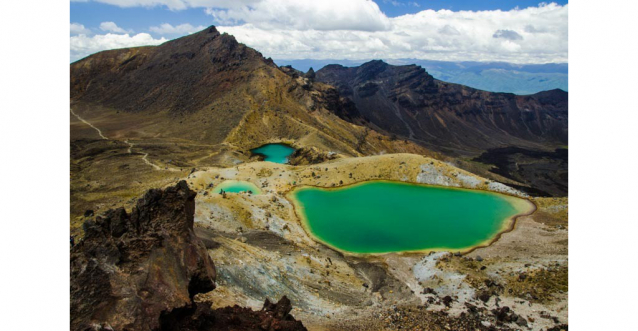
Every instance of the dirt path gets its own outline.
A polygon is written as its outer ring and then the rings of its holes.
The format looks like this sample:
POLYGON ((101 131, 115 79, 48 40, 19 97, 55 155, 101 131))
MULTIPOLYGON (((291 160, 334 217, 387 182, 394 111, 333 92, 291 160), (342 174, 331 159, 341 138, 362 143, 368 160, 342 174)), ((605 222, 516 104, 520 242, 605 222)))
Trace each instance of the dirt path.
MULTIPOLYGON (((101 138, 105 140, 111 140, 103 134, 100 129, 95 126, 78 115, 70 108, 71 113, 79 120, 85 124, 96 130, 101 138)), ((163 169, 159 166, 153 163, 148 160, 148 153, 142 153, 142 160, 147 164, 154 168, 152 169, 159 170, 175 171, 179 172, 180 169, 165 167, 167 168, 163 169)), ((132 155, 132 148, 136 145, 126 140, 123 141, 129 145, 127 152, 132 155)))
MULTIPOLYGON (((147 164, 151 166, 156 170, 162 170, 178 172, 181 171, 180 169, 169 167, 162 168, 159 166, 153 163, 148 160, 148 153, 143 153, 142 158, 143 161, 147 164)), ((128 152, 130 154, 132 154, 132 149, 135 145, 136 144, 130 142, 127 140, 123 141, 129 145, 128 152)))
POLYGON ((89 122, 85 120, 78 115, 71 109, 70 108, 71 113, 79 120, 85 124, 96 130, 101 138, 105 140, 108 140, 108 138, 102 134, 101 130, 89 122))
MULTIPOLYGON (((156 170, 163 170, 157 165, 152 163, 147 159, 148 155, 148 153, 143 153, 142 160, 147 164, 151 166, 156 170)), ((135 145, 135 144, 130 142, 127 140, 123 141, 129 145, 128 152, 130 154, 132 154, 132 149, 135 145)))

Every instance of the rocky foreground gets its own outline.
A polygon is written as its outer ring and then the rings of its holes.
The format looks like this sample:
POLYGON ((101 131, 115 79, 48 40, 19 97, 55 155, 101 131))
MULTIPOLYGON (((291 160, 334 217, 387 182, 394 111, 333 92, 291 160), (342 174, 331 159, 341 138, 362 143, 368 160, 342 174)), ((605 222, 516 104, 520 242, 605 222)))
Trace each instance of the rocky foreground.
POLYGON ((198 239, 193 230, 196 193, 190 190, 186 182, 181 181, 174 186, 163 190, 155 189, 148 191, 129 214, 122 208, 111 210, 84 224, 85 237, 71 249, 71 330, 306 330, 302 323, 294 319, 289 313, 292 308, 289 300, 285 297, 275 304, 267 300, 259 312, 237 306, 212 309, 210 303, 194 300, 196 295, 214 290, 216 275, 215 267, 207 252, 207 247, 216 244, 198 239))
POLYGON ((503 185, 477 176, 437 160, 409 154, 391 155, 358 158, 337 158, 318 165, 285 165, 266 162, 252 162, 229 168, 211 168, 194 171, 185 177, 188 183, 177 180, 163 190, 150 189, 136 205, 126 204, 121 208, 84 217, 84 238, 72 249, 71 262, 72 330, 103 329, 123 330, 270 329, 292 330, 303 327, 313 330, 561 330, 567 322, 567 199, 531 198, 539 209, 532 215, 519 218, 514 229, 489 246, 464 255, 446 252, 415 254, 390 254, 362 257, 344 255, 314 241, 303 229, 286 195, 292 188, 301 185, 328 187, 375 179, 382 179, 487 190, 522 196, 526 195, 503 185), (252 182, 262 189, 262 194, 215 194, 213 188, 225 180, 243 180, 252 182), (277 305, 263 303, 268 298, 283 298, 277 305), (291 313, 304 324, 292 320, 291 313))

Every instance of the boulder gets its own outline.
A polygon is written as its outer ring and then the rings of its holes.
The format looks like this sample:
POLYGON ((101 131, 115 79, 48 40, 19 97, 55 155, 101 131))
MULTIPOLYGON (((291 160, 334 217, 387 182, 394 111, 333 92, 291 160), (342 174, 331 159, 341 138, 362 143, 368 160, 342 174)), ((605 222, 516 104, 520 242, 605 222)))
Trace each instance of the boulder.
POLYGON ((451 307, 450 306, 453 300, 449 295, 447 296, 445 296, 442 300, 443 304, 447 307, 451 307))

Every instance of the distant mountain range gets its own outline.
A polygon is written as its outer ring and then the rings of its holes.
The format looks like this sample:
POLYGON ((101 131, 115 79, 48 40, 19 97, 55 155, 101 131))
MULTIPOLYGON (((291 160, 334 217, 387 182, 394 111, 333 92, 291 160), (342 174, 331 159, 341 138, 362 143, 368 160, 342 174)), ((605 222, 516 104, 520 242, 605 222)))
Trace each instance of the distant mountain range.
POLYGON ((544 146, 567 145, 567 117, 568 93, 558 89, 525 96, 518 96, 507 93, 486 92, 458 84, 438 80, 417 65, 394 66, 376 59, 356 67, 346 67, 339 65, 328 65, 315 72, 316 80, 336 87, 340 94, 353 102, 362 116, 380 131, 415 141, 430 149, 439 151, 449 155, 471 155, 487 149, 510 145, 538 148, 544 146))
MULTIPOLYGON (((415 64, 422 67, 436 79, 468 86, 486 91, 515 93, 521 95, 532 94, 542 91, 557 89, 568 91, 568 63, 532 64, 517 64, 501 62, 474 62, 470 61, 454 62, 412 59, 387 59, 387 63, 395 65, 402 65, 415 64)), ((349 67, 358 66, 369 60, 338 60, 334 59, 320 60, 304 59, 306 60, 274 60, 279 66, 290 65, 296 69, 305 72, 312 67, 315 71, 331 64, 338 64, 349 67)))

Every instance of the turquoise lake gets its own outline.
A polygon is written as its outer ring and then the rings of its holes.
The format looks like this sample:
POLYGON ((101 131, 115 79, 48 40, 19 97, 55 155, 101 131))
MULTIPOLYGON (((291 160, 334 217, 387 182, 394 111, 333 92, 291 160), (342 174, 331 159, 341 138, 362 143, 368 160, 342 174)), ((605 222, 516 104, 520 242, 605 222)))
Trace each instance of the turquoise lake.
POLYGON ((261 194, 261 190, 254 184, 250 182, 244 181, 231 180, 227 180, 217 185, 214 189, 214 193, 220 193, 222 189, 228 193, 235 193, 246 192, 250 191, 254 194, 261 194))
POLYGON ((526 200, 490 192, 440 187, 384 181, 371 181, 334 189, 304 187, 293 190, 290 194, 299 215, 310 234, 324 243, 339 250, 354 253, 381 253, 432 250, 443 250, 460 251, 488 242, 499 233, 510 226, 513 216, 528 213, 534 210, 534 205, 526 200))
POLYGON ((263 160, 276 163, 280 163, 284 164, 288 162, 288 157, 296 150, 288 145, 282 144, 268 144, 251 150, 252 153, 262 155, 266 158, 263 160))

